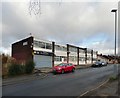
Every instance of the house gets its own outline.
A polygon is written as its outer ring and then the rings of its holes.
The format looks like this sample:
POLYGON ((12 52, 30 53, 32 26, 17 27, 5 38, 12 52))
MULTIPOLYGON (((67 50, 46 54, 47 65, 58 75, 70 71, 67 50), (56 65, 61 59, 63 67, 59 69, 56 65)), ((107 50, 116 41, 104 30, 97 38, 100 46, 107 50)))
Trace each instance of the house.
POLYGON ((119 56, 109 55, 105 55, 99 54, 98 55, 97 54, 98 60, 103 61, 105 61, 111 64, 116 63, 120 62, 119 61, 120 56, 119 58, 119 56))

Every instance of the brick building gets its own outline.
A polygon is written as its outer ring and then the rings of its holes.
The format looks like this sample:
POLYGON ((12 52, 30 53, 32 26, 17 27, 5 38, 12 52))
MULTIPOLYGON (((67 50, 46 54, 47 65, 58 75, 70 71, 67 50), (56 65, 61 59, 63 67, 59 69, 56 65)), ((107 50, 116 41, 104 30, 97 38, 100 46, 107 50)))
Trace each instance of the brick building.
POLYGON ((63 45, 57 44, 54 42, 44 40, 36 39, 35 37, 31 36, 30 37, 23 39, 17 42, 12 44, 12 57, 16 59, 19 62, 24 64, 27 61, 31 61, 31 60, 35 62, 37 68, 38 67, 51 67, 58 64, 63 62, 67 62, 72 63, 77 65, 84 64, 91 64, 95 61, 97 60, 97 52, 90 49, 78 47, 79 46, 69 45, 71 44, 63 45))

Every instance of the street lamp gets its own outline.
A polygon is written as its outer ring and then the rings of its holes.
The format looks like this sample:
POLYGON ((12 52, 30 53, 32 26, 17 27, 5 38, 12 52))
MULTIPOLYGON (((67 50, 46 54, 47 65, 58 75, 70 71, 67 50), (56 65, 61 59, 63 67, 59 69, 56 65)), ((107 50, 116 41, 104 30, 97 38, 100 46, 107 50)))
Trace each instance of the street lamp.
POLYGON ((116 56, 116 38, 117 26, 117 9, 114 9, 110 11, 115 13, 115 58, 116 56))
MULTIPOLYGON (((116 63, 116 38, 117 26, 117 9, 114 9, 110 11, 115 13, 115 61, 116 63)), ((116 78, 117 75, 117 65, 115 63, 114 67, 114 72, 116 78)))

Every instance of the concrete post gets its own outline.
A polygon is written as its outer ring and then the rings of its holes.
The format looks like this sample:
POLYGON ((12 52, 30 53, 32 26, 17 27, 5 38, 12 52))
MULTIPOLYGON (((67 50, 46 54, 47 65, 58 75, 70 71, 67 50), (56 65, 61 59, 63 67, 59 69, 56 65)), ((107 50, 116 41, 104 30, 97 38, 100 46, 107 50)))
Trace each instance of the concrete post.
POLYGON ((93 50, 91 50, 91 62, 93 65, 93 50))
POLYGON ((55 42, 52 42, 52 54, 53 52, 52 59, 52 67, 54 67, 54 62, 55 50, 55 42))
POLYGON ((69 44, 67 44, 67 63, 69 63, 69 52, 70 54, 69 49, 69 44))
POLYGON ((97 62, 98 60, 98 51, 96 51, 96 52, 97 62))
POLYGON ((79 65, 79 47, 77 47, 77 65, 79 65))
POLYGON ((85 48, 85 64, 87 64, 87 48, 85 48))

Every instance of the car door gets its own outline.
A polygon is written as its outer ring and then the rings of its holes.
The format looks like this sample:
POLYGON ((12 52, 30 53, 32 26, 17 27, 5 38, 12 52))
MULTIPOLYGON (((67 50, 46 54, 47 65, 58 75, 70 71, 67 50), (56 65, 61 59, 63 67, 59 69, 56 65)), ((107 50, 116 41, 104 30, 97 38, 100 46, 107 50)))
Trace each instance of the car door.
POLYGON ((65 72, 68 71, 68 65, 66 64, 65 63, 63 67, 65 72))
POLYGON ((67 64, 67 71, 70 71, 71 69, 71 68, 70 64, 67 64))
POLYGON ((72 71, 73 67, 71 63, 69 65, 69 71, 72 71))

